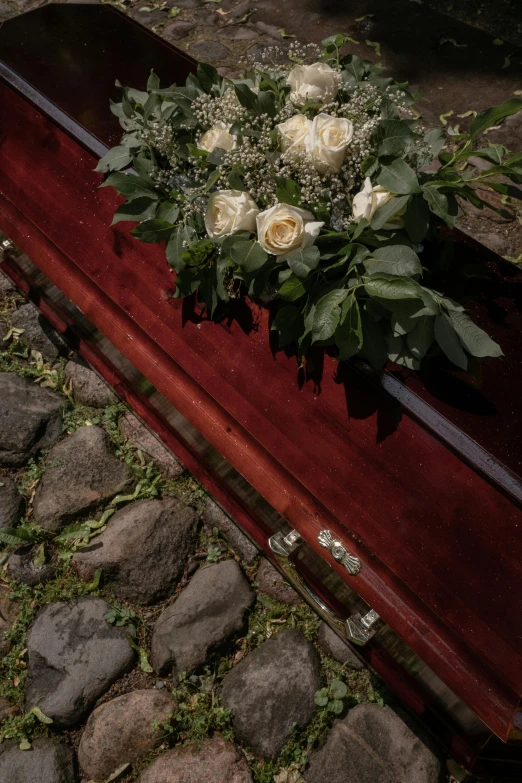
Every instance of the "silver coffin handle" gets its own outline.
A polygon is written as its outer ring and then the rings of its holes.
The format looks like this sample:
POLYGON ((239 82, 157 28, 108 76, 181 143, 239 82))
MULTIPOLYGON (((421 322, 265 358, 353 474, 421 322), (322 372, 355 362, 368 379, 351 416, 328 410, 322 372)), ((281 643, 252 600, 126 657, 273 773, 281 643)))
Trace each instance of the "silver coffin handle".
POLYGON ((305 581, 299 573, 293 560, 304 541, 298 532, 293 529, 287 536, 279 532, 269 538, 270 549, 287 580, 296 590, 312 607, 326 623, 343 638, 350 642, 359 646, 364 646, 373 636, 377 631, 380 621, 379 615, 373 610, 362 616, 359 612, 346 619, 341 618, 329 607, 305 581))

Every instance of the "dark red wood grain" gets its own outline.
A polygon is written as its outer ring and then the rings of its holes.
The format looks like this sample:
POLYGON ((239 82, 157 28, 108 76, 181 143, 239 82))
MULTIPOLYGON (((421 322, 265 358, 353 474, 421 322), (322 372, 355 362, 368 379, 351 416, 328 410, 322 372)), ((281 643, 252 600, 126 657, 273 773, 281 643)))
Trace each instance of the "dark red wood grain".
MULTIPOLYGON (((522 689, 522 656, 520 630, 522 626, 520 510, 405 414, 394 431, 390 423, 400 418, 400 407, 348 367, 341 383, 336 381, 334 364, 327 362, 319 396, 310 385, 297 387, 295 363, 280 352, 273 356, 268 347, 267 312, 251 308, 252 328, 247 336, 237 321, 227 324, 184 322, 181 302, 171 299, 174 285, 161 249, 138 243, 128 235, 126 226, 109 227, 118 198, 107 189, 97 190, 101 178, 93 172, 95 160, 5 86, 0 87, 0 101, 9 107, 9 121, 0 117, 0 193, 0 224, 82 311, 273 506, 322 554, 315 537, 324 526, 336 531, 363 560, 361 575, 348 581, 466 703, 502 738, 507 738, 522 689), (366 405, 367 415, 352 415, 353 400, 366 405), (390 431, 386 438, 376 441, 384 422, 390 431)), ((331 563, 344 576, 342 567, 331 563)))
MULTIPOLYGON (((143 89, 150 68, 154 68, 164 83, 183 82, 190 71, 196 68, 195 61, 111 6, 50 4, 4 23, 0 28, 0 60, 102 143, 110 146, 118 141, 120 133, 118 120, 108 109, 109 98, 117 99, 116 78, 127 85, 143 89), (82 84, 80 89, 74 89, 75 80, 82 84)), ((518 498, 522 497, 522 439, 518 436, 522 429, 522 408, 519 404, 519 388, 522 383, 522 363, 517 359, 522 321, 522 273, 460 232, 455 231, 451 275, 434 278, 426 271, 425 282, 465 303, 478 323, 484 326, 503 347, 507 359, 480 363, 471 375, 442 365, 425 362, 420 376, 391 367, 405 385, 447 419, 458 432, 468 435, 491 455, 488 475, 495 472, 495 463, 499 463, 515 474, 518 498)), ((456 435, 459 451, 466 453, 466 444, 456 435)), ((452 245, 448 239, 445 249, 452 245)))

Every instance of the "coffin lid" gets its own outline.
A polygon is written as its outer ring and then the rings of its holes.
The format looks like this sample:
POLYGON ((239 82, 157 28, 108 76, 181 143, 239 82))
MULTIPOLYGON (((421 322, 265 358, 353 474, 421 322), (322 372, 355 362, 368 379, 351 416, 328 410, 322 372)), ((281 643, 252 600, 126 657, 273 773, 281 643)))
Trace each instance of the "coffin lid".
MULTIPOLYGON (((482 361, 472 377, 441 366, 429 368, 422 376, 406 373, 394 366, 378 377, 359 364, 336 364, 326 357, 320 377, 299 386, 295 361, 269 344, 269 313, 255 306, 238 310, 236 319, 220 325, 183 317, 181 301, 170 299, 174 285, 161 248, 145 246, 129 238, 126 226, 109 227, 118 198, 107 189, 96 191, 101 176, 93 173, 93 158, 60 135, 59 150, 50 145, 42 157, 39 137, 21 125, 9 138, 7 125, 0 130, 8 138, 0 152, 0 190, 19 207, 74 264, 103 302, 115 304, 115 317, 130 318, 146 344, 152 340, 167 367, 176 367, 207 407, 205 413, 166 386, 160 390, 190 419, 200 423, 202 433, 319 552, 317 533, 329 526, 364 563, 360 576, 345 579, 503 739, 507 738, 522 685, 522 604, 521 421, 522 355, 520 351, 522 273, 457 232, 451 238, 461 263, 479 265, 467 282, 475 298, 467 304, 475 320, 501 344, 506 357, 482 361), (58 189, 67 199, 67 214, 49 214, 45 192, 63 162, 58 189), (30 187, 21 185, 20 175, 26 163, 30 187)), ((164 82, 183 82, 194 62, 111 7, 49 5, 0 26, 0 76, 96 156, 119 139, 118 123, 109 112, 108 100, 118 98, 114 80, 142 89, 152 67, 164 82)))

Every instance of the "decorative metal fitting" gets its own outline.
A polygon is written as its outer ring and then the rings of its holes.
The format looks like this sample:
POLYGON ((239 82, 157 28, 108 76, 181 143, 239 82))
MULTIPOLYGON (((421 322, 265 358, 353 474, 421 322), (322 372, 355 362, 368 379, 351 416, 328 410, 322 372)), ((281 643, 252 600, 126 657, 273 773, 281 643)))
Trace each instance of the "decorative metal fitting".
POLYGON ((15 246, 13 242, 7 238, 0 240, 0 259, 2 259, 6 253, 15 249, 15 246))
POLYGON ((287 547, 292 550, 299 546, 304 542, 300 534, 295 530, 291 530, 289 534, 284 537, 284 542, 287 547))
POLYGON ((321 546, 329 550, 335 560, 343 564, 351 575, 357 575, 361 569, 361 562, 356 556, 350 555, 342 543, 334 538, 333 534, 328 530, 323 530, 318 535, 318 541, 321 546))
POLYGON ((373 636, 377 629, 380 618, 376 611, 372 609, 362 617, 359 613, 355 614, 348 618, 347 623, 349 638, 355 643, 359 645, 365 645, 373 636))

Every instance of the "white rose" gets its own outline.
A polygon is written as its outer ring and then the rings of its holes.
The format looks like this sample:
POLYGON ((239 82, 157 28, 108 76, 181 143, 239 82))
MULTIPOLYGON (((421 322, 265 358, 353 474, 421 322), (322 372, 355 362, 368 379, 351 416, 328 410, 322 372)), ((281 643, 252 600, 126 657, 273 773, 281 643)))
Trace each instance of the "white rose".
POLYGON ((333 101, 339 89, 339 78, 337 72, 327 64, 318 62, 310 65, 300 65, 291 70, 287 78, 287 82, 291 87, 290 99, 293 104, 300 107, 312 100, 325 104, 333 101))
POLYGON ((237 140, 235 136, 231 135, 228 131, 227 126, 219 120, 215 125, 203 134, 198 141, 198 148, 211 152, 217 148, 229 151, 235 148, 237 144, 237 140))
MULTIPOLYGON (((371 221, 377 209, 385 204, 396 195, 379 185, 373 187, 369 176, 365 180, 363 190, 354 196, 352 208, 354 221, 358 222, 363 218, 371 221)), ((405 213, 406 209, 406 204, 388 217, 387 221, 382 228, 386 230, 391 230, 403 228, 404 224, 402 217, 405 213)))
POLYGON ((329 170, 338 173, 343 164, 347 148, 353 138, 353 124, 349 119, 334 117, 324 113, 320 113, 313 120, 307 142, 307 149, 312 158, 314 167, 322 174, 329 170))
POLYGON ((277 125, 278 134, 282 151, 291 156, 293 153, 305 151, 307 140, 312 123, 302 114, 297 114, 286 121, 277 125))
POLYGON ((236 190, 214 191, 209 198, 205 218, 205 224, 208 235, 212 238, 225 237, 237 231, 242 230, 254 232, 256 227, 256 220, 259 210, 255 202, 246 192, 236 190))
POLYGON ((260 244, 266 252, 278 256, 312 245, 324 223, 315 221, 313 214, 306 210, 285 204, 277 204, 269 209, 258 214, 256 219, 258 238, 260 244))

